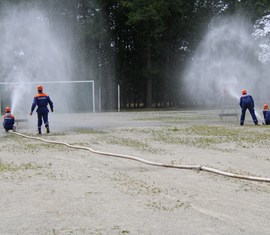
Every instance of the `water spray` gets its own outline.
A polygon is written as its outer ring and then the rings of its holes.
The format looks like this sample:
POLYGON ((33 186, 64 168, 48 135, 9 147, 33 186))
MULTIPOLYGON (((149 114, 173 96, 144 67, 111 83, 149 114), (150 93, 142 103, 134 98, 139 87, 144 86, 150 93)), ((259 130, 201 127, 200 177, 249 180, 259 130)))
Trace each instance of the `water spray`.
POLYGON ((230 16, 230 18, 225 17, 218 19, 213 19, 211 27, 199 45, 184 72, 182 91, 188 99, 187 100, 199 106, 208 105, 219 105, 224 85, 228 85, 229 92, 232 98, 239 99, 239 93, 244 87, 253 92, 255 100, 270 100, 268 76, 270 67, 261 63, 258 57, 259 46, 260 41, 254 39, 250 31, 250 26, 247 20, 239 16, 230 16))
POLYGON ((264 125, 264 119, 260 116, 256 110, 255 109, 255 114, 257 118, 261 120, 264 125))
MULTIPOLYGON (((84 68, 80 70, 81 73, 77 74, 75 70, 74 55, 76 44, 72 37, 74 28, 65 23, 65 27, 60 24, 52 24, 47 16, 49 9, 40 7, 34 4, 9 4, 1 6, 0 13, 1 18, 0 27, 1 34, 0 39, 1 49, 0 53, 1 61, 0 82, 8 84, 3 89, 5 99, 4 102, 10 105, 13 113, 20 116, 24 116, 28 115, 34 95, 36 94, 36 87, 31 83, 42 81, 48 82, 61 81, 70 81, 74 80, 75 73, 77 77, 83 77, 85 80, 90 78, 83 75, 84 68)), ((75 107, 76 102, 75 98, 68 101, 63 96, 62 91, 69 92, 71 97, 75 92, 72 86, 63 84, 60 88, 52 85, 45 87, 45 91, 61 104, 58 110, 65 112, 69 112, 75 107)))

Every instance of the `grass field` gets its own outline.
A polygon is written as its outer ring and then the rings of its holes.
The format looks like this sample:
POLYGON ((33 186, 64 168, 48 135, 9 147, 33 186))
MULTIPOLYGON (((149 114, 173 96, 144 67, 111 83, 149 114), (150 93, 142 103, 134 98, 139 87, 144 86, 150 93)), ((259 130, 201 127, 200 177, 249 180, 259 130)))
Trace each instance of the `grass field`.
MULTIPOLYGON (((270 184, 225 177, 206 172, 190 170, 171 169, 146 165, 139 162, 96 154, 89 151, 69 148, 65 146, 21 137, 14 134, 1 132, 0 137, 0 180, 1 184, 0 215, 0 234, 269 234, 270 210, 268 206, 269 202, 270 184)), ((254 126, 248 113, 245 125, 241 127, 236 117, 225 117, 220 121, 218 110, 189 110, 185 111, 162 111, 72 114, 66 115, 50 114, 51 133, 41 135, 42 139, 65 142, 74 145, 86 146, 98 151, 128 155, 159 163, 202 165, 233 173, 262 177, 269 177, 270 157, 269 158, 270 130, 268 126, 254 126)), ((21 124, 17 128, 19 133, 35 136, 36 119, 32 116, 27 125, 21 124)))

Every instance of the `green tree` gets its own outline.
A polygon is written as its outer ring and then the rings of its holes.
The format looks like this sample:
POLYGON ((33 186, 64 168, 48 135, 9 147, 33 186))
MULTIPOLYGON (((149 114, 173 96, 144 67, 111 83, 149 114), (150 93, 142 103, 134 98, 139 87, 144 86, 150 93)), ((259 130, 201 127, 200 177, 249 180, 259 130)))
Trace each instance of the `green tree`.
POLYGON ((153 68, 152 59, 153 41, 159 38, 166 28, 164 19, 169 16, 168 2, 164 0, 151 0, 147 1, 141 0, 136 0, 132 1, 122 0, 121 3, 128 11, 127 15, 128 19, 127 24, 134 27, 138 36, 143 44, 144 54, 144 76, 146 79, 147 98, 146 101, 147 108, 152 106, 153 80, 156 72, 153 68))

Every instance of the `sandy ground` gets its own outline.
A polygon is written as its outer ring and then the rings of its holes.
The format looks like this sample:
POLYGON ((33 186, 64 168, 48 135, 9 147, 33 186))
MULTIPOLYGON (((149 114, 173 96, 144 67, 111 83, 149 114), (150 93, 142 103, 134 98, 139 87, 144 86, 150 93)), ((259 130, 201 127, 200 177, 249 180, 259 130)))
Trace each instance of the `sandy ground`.
MULTIPOLYGON (((11 133, 6 134, 3 130, 0 135, 0 235, 27 234, 51 235, 82 234, 250 234, 270 234, 270 183, 256 182, 225 177, 201 171, 173 169, 151 166, 135 161, 100 155, 88 151, 69 148, 65 146, 47 143, 38 140, 24 138, 11 133)), ((270 159, 269 153, 270 135, 270 126, 253 126, 248 113, 245 125, 241 128, 235 117, 226 117, 221 121, 218 116, 219 111, 173 111, 70 114, 50 114, 51 133, 42 135, 43 139, 66 142, 72 144, 90 147, 95 150, 130 155, 157 162, 173 164, 191 164, 207 166, 234 173, 264 177, 269 177, 270 159)), ((18 132, 35 137, 36 117, 31 116, 28 123, 19 123, 18 132)))

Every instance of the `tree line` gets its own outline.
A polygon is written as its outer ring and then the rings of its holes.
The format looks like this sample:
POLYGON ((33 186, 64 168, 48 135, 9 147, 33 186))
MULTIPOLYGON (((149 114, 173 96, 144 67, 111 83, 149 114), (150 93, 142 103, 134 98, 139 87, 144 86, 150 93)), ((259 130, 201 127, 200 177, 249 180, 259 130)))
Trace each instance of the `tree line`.
MULTIPOLYGON (((78 69, 80 69, 81 61, 86 61, 87 67, 98 87, 101 87, 102 104, 102 110, 112 110, 116 108, 117 90, 117 85, 121 86, 121 108, 181 107, 181 98, 180 89, 182 72, 187 62, 192 56, 204 34, 209 29, 211 20, 215 17, 228 16, 240 13, 244 15, 252 24, 260 17, 270 13, 270 2, 266 0, 136 0, 67 0, 39 1, 35 0, 32 4, 38 4, 49 10, 50 21, 61 22, 68 25, 72 25, 77 42, 77 48, 74 52, 78 69)), ((15 4, 27 1, 9 0, 15 4)))

